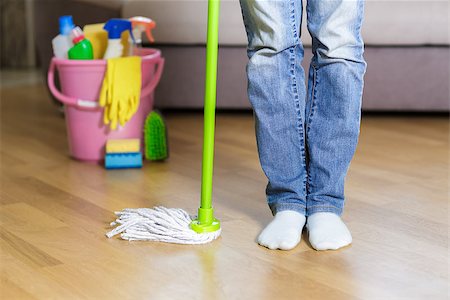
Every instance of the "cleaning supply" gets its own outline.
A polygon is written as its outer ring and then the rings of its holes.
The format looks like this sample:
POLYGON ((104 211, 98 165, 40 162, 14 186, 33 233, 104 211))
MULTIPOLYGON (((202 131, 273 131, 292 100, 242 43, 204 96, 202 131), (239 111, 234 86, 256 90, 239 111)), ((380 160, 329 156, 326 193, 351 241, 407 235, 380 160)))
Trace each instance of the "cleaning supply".
POLYGON ((129 41, 130 48, 129 51, 129 55, 134 55, 134 50, 133 52, 134 47, 141 48, 142 46, 142 36, 145 31, 147 37, 149 41, 153 43, 154 42, 154 38, 151 30, 155 28, 156 24, 152 19, 144 17, 138 16, 128 19, 131 21, 133 30, 133 35, 135 39, 135 44, 130 38, 129 41))
POLYGON ((109 139, 106 144, 106 153, 136 153, 140 151, 140 140, 138 139, 109 139))
POLYGON ((136 168, 142 168, 142 154, 140 151, 140 139, 110 139, 106 141, 105 169, 113 169, 136 168))
POLYGON ((68 55, 69 59, 76 60, 92 60, 93 58, 93 52, 92 45, 89 40, 86 39, 80 27, 76 27, 71 31, 70 35, 74 44, 74 46, 69 50, 68 55))
POLYGON ((71 31, 75 26, 73 22, 72 16, 61 16, 59 19, 59 28, 60 34, 52 40, 52 44, 54 55, 55 57, 59 58, 68 59, 68 53, 69 49, 73 47, 72 40, 69 35, 71 31))
POLYGON ((119 130, 109 130, 108 126, 102 126, 104 111, 99 104, 100 93, 107 71, 107 61, 102 59, 92 60, 69 60, 52 58, 49 68, 47 79, 47 83, 52 95, 64 105, 68 143, 68 152, 72 158, 83 161, 103 162, 105 157, 105 145, 108 139, 128 139, 133 138, 140 139, 143 146, 143 131, 145 119, 152 110, 154 101, 154 91, 159 82, 164 69, 164 60, 160 50, 152 48, 141 48, 142 60, 142 85, 138 110, 130 120, 119 130), (61 89, 57 88, 54 81, 58 75, 61 89))
POLYGON ((100 94, 99 103, 101 107, 104 107, 104 116, 103 120, 105 125, 109 125, 112 130, 116 130, 119 123, 123 127, 135 114, 139 106, 141 87, 141 57, 134 56, 130 57, 107 59, 107 68, 100 94))
POLYGON ((105 24, 104 28, 108 33, 108 45, 103 59, 115 58, 120 57, 124 54, 124 49, 129 49, 123 46, 121 39, 122 33, 127 30, 130 34, 134 42, 134 37, 132 31, 132 26, 131 21, 123 19, 111 19, 105 24))
MULTIPOLYGON (((83 31, 86 37, 91 43, 93 47, 94 55, 94 59, 103 59, 107 48, 108 42, 108 32, 104 29, 105 23, 100 23, 98 24, 88 24, 83 27, 83 31)), ((132 40, 128 31, 123 31, 121 35, 121 42, 124 46, 124 50, 121 56, 128 56, 127 52, 129 48, 129 44, 128 40, 132 40)))
POLYGON ((141 168, 143 164, 142 161, 142 155, 139 151, 138 153, 118 153, 106 154, 105 157, 105 168, 108 169, 114 169, 137 168, 141 168))
POLYGON ((106 24, 102 23, 100 24, 88 24, 83 27, 83 31, 86 38, 91 42, 93 49, 93 53, 94 59, 103 59, 107 47, 108 39, 108 32, 102 28, 106 24))
POLYGON ((160 160, 164 160, 168 158, 167 131, 164 120, 161 114, 156 111, 152 111, 147 117, 145 121, 144 127, 145 159, 155 161, 160 160))
POLYGON ((205 98, 204 113, 204 131, 202 177, 201 202, 197 218, 192 218, 183 209, 170 209, 162 207, 149 208, 127 209, 116 213, 118 219, 110 225, 116 227, 105 235, 110 238, 121 233, 121 238, 127 240, 145 240, 184 244, 202 244, 210 242, 219 237, 221 232, 220 222, 214 216, 212 205, 212 184, 214 149, 215 105, 216 92, 219 14, 220 0, 208 0, 208 20, 206 62, 205 98))

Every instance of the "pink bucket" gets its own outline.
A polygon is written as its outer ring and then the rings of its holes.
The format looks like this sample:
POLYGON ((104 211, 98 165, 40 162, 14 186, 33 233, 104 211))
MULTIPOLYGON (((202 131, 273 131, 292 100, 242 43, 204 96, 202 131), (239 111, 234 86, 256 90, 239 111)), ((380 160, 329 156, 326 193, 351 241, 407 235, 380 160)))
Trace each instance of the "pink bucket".
POLYGON ((142 88, 139 108, 134 116, 122 127, 116 130, 111 130, 103 124, 103 108, 99 107, 98 100, 107 66, 107 60, 72 60, 52 58, 48 74, 48 85, 51 92, 58 100, 65 104, 65 113, 69 145, 71 156, 79 160, 90 161, 99 161, 104 159, 106 142, 108 139, 139 138, 143 144, 143 128, 146 117, 153 108, 153 92, 160 79, 164 65, 164 61, 159 50, 147 48, 137 49, 142 59, 142 88), (55 87, 54 80, 55 67, 57 68, 61 86, 61 92, 55 87))

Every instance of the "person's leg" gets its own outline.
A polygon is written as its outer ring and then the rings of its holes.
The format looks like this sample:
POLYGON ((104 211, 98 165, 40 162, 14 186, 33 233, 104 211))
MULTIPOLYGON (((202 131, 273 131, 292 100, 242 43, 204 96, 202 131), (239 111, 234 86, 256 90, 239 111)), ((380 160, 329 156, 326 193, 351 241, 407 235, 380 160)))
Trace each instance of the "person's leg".
POLYGON ((255 1, 241 0, 241 8, 249 42, 247 51, 249 59, 247 67, 248 81, 248 96, 254 110, 257 142, 259 156, 262 168, 269 181, 266 190, 267 200, 270 208, 275 217, 271 223, 266 227, 258 238, 258 242, 262 245, 272 249, 290 249, 296 246, 300 240, 301 232, 305 222, 306 202, 306 168, 304 138, 304 122, 305 100, 304 72, 301 66, 301 61, 303 57, 303 48, 300 41, 300 27, 302 8, 300 0, 267 1, 255 1))
POLYGON ((355 151, 359 134, 361 111, 361 102, 363 87, 363 78, 366 68, 366 64, 363 58, 363 42, 361 36, 361 27, 363 16, 364 0, 308 0, 307 5, 308 29, 313 39, 313 57, 309 73, 308 96, 306 108, 306 141, 308 153, 308 186, 307 203, 308 229, 312 246, 318 250, 335 249, 350 244, 352 239, 349 231, 340 218, 344 205, 344 182, 349 165, 355 151))

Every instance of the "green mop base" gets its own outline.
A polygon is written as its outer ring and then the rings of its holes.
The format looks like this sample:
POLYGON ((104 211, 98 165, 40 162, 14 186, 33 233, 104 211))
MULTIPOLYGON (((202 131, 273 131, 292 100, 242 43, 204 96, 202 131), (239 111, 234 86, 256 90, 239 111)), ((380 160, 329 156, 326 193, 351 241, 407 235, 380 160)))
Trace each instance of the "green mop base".
POLYGON ((199 208, 198 213, 198 218, 192 221, 190 225, 191 229, 198 233, 204 233, 213 232, 219 230, 221 226, 220 225, 220 221, 213 216, 213 210, 212 208, 208 209, 199 208))
POLYGON ((219 230, 221 226, 220 225, 220 221, 216 219, 215 218, 211 224, 202 224, 197 220, 193 220, 190 226, 191 229, 198 233, 204 233, 213 232, 219 230))

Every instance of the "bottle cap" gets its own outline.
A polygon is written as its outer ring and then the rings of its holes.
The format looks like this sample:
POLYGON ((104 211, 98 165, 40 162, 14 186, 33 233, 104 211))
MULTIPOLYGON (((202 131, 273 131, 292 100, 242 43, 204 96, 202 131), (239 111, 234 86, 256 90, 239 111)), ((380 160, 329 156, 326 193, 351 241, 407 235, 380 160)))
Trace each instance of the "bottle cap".
POLYGON ((130 21, 125 19, 111 19, 105 24, 104 29, 109 32, 108 33, 108 38, 111 39, 120 39, 121 37, 122 32, 128 30, 134 42, 134 37, 132 31, 132 25, 130 21))
POLYGON ((74 44, 76 44, 85 39, 84 33, 83 32, 80 27, 76 26, 78 27, 73 28, 71 32, 70 31, 70 36, 74 44))
POLYGON ((59 19, 59 30, 61 35, 68 35, 75 26, 73 22, 73 20, 72 16, 68 15, 64 16, 61 16, 59 19))

